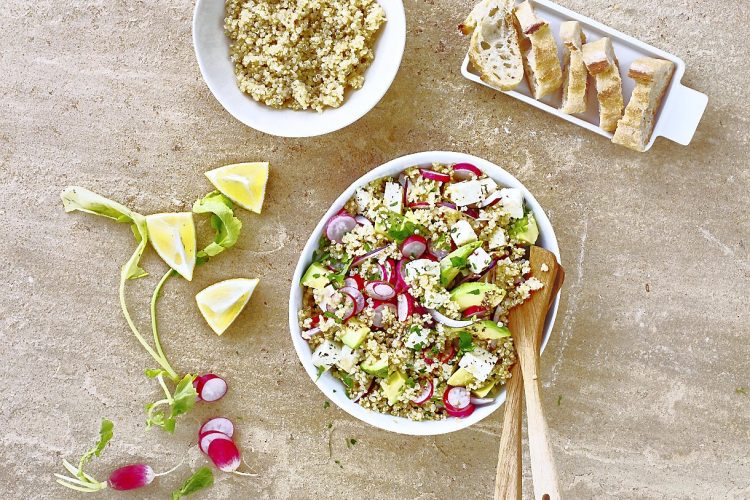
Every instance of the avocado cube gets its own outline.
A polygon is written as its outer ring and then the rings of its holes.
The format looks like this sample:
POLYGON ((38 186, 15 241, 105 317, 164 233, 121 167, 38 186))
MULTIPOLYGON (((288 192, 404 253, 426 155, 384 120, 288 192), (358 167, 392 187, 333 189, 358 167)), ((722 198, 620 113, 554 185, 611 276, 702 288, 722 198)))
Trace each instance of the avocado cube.
POLYGON ((446 256, 440 261, 441 277, 440 281, 442 286, 447 287, 454 280, 461 270, 467 266, 468 262, 468 257, 478 248, 482 245, 482 241, 476 241, 460 247, 446 256))
POLYGON ((384 394, 387 398, 390 405, 393 405, 406 387, 406 375, 400 371, 394 372, 385 379, 380 381, 381 386, 384 394))
POLYGON ((356 349, 359 347, 370 332, 370 328, 359 321, 355 319, 351 319, 342 330, 341 341, 352 349, 356 349))
POLYGON ((465 386, 474 380, 474 376, 465 369, 464 368, 460 368, 454 372, 448 380, 447 384, 451 386, 465 386))
POLYGON ((509 228, 508 233, 509 237, 518 241, 522 244, 529 245, 533 245, 539 237, 539 230, 535 219, 532 213, 528 213, 522 218, 518 220, 509 228))
POLYGON ((490 293, 489 304, 492 308, 496 306, 503 300, 506 291, 493 284, 480 282, 469 282, 460 285, 451 291, 451 300, 458 304, 460 311, 468 309, 469 307, 482 305, 490 293))
POLYGON ((387 361, 381 359, 377 360, 371 356, 370 356, 360 365, 363 371, 378 378, 384 378, 388 376, 389 367, 387 361))
POLYGON ((330 283, 330 277, 332 272, 318 263, 312 263, 308 268, 303 277, 300 283, 304 286, 315 289, 322 289, 330 283))
POLYGON ((496 381, 488 381, 481 386, 471 392, 477 397, 482 398, 486 397, 496 384, 496 381))
POLYGON ((499 326, 496 322, 488 320, 483 320, 471 325, 468 329, 477 337, 481 339, 491 340, 495 340, 512 336, 510 331, 507 327, 499 326))

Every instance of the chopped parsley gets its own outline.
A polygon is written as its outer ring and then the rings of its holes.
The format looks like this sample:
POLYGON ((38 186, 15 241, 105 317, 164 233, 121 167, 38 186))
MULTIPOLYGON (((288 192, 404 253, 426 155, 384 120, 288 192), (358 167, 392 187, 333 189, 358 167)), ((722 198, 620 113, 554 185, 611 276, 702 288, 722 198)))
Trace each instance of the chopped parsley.
POLYGON ((330 403, 327 399, 323 404, 323 408, 326 409, 328 409, 330 407, 330 403))
POLYGON ((464 331, 459 333, 459 354, 461 354, 474 351, 475 347, 472 336, 470 333, 464 331))
POLYGON ((412 377, 408 377, 405 383, 407 387, 411 388, 415 387, 416 384, 413 378, 412 377))

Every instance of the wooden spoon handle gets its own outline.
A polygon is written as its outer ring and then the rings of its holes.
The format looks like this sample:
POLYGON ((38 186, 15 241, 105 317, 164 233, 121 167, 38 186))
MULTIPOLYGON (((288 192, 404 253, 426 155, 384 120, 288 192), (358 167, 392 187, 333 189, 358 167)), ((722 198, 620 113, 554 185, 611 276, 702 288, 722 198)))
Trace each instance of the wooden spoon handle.
POLYGON ((511 377, 506 384, 506 398, 504 409, 503 427, 500 442, 495 489, 494 500, 522 500, 522 443, 521 439, 522 425, 523 383, 519 366, 517 362, 511 370, 511 377))
POLYGON ((549 433, 541 403, 540 392, 538 355, 532 344, 523 348, 519 349, 521 366, 524 382, 530 457, 534 490, 534 495, 537 500, 560 500, 559 484, 557 473, 549 442, 549 433))

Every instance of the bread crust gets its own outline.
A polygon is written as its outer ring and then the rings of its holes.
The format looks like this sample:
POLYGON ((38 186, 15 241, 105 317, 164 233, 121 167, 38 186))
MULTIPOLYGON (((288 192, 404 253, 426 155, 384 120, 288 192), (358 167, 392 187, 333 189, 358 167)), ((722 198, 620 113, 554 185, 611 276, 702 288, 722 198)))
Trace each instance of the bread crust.
POLYGON ((604 37, 594 42, 587 43, 582 46, 583 59, 589 73, 594 77, 596 82, 597 96, 599 102, 600 126, 605 131, 612 132, 616 130, 618 121, 622 117, 624 105, 622 91, 622 82, 619 70, 619 65, 614 52, 611 41, 608 37, 604 37))
POLYGON ((586 99, 588 72, 582 56, 582 46, 587 40, 578 21, 566 21, 561 24, 560 33, 561 39, 564 45, 564 68, 563 93, 561 111, 569 114, 586 112, 586 99))
POLYGON ((644 151, 651 137, 655 124, 655 117, 674 73, 675 64, 667 60, 644 57, 634 60, 627 75, 635 80, 636 84, 623 116, 619 121, 612 142, 619 144, 640 152, 644 151))
POLYGON ((539 99, 559 89, 562 84, 562 71, 557 49, 557 44, 547 22, 537 17, 531 4, 526 0, 515 7, 514 12, 519 30, 530 45, 523 59, 526 77, 534 99, 539 99))

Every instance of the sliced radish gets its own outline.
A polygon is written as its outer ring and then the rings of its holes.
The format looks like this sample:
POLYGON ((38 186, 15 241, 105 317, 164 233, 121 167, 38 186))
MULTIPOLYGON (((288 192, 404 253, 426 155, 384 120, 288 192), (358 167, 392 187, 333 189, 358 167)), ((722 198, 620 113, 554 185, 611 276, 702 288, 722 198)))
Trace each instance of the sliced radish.
POLYGON ((419 235, 411 235, 404 240, 401 246, 401 252, 405 258, 416 259, 423 255, 427 248, 427 240, 423 237, 419 235))
POLYGON ((402 322, 406 321, 409 317, 413 315, 414 311, 414 299, 408 293, 404 293, 397 296, 397 308, 398 320, 402 322))
POLYGON ((344 299, 343 302, 344 307, 342 313, 341 318, 344 322, 348 320, 356 314, 357 307, 357 303, 354 297, 348 294, 344 293, 342 295, 344 299))
POLYGON ((464 418, 470 416, 474 411, 476 407, 472 404, 469 404, 466 408, 459 410, 448 408, 446 405, 446 412, 450 415, 457 418, 464 418))
POLYGON ((382 247, 371 251, 355 259, 354 260, 351 265, 352 269, 357 267, 364 262, 369 259, 376 256, 382 252, 386 250, 387 247, 382 247))
POLYGON ((396 288, 397 292, 401 293, 406 291, 410 288, 405 280, 405 265, 408 261, 401 259, 396 265, 396 270, 395 274, 396 278, 396 288))
POLYGON ((471 404, 470 396, 470 391, 464 387, 452 386, 448 386, 443 395, 443 401, 447 409, 456 410, 463 410, 471 404))
POLYGON ((482 171, 477 167, 472 164, 468 163, 460 163, 453 166, 453 179, 459 181, 470 180, 476 177, 477 178, 482 175, 482 171))
POLYGON ((216 430, 203 433, 199 435, 199 448, 202 452, 207 454, 207 451, 210 444, 217 439, 222 440, 227 440, 231 441, 231 437, 228 436, 222 432, 216 430))
POLYGON ((358 224, 364 226, 373 227, 373 225, 371 221, 365 217, 361 215, 357 215, 353 217, 357 223, 358 224))
POLYGON ((318 334, 322 331, 320 327, 315 327, 308 330, 301 332, 301 337, 306 340, 310 340, 313 336, 318 334))
POLYGON ((214 374, 207 374, 203 376, 204 380, 200 388, 199 395, 202 400, 208 402, 213 402, 219 400, 226 394, 228 387, 226 381, 220 377, 214 374))
POLYGON ((338 290, 347 295, 354 300, 355 304, 354 315, 358 314, 364 309, 365 305, 365 299, 361 292, 355 287, 346 286, 338 290))
POLYGON ((374 311, 372 323, 374 327, 378 328, 382 328, 384 324, 384 314, 386 309, 390 310, 392 315, 395 316, 397 315, 397 309, 395 305, 391 303, 387 302, 377 302, 374 306, 374 311))
POLYGON ((438 322, 446 326, 453 328, 464 328, 469 326, 473 324, 474 322, 470 320, 456 320, 449 318, 438 311, 434 309, 428 309, 429 314, 438 322))
POLYGON ((352 287, 358 290, 362 290, 364 286, 364 279, 358 275, 353 275, 355 276, 347 277, 344 281, 344 285, 347 287, 352 287))
POLYGON ((149 485, 156 476, 153 470, 150 466, 143 464, 132 464, 117 469, 111 473, 108 479, 108 486, 114 490, 123 491, 137 489, 149 485))
POLYGON ((446 183, 451 181, 450 175, 437 172, 427 169, 419 169, 421 176, 427 179, 432 180, 437 182, 446 183))
POLYGON ((433 394, 434 390, 433 384, 428 378, 420 382, 420 386, 422 387, 422 392, 417 396, 411 399, 411 401, 418 405, 421 405, 430 400, 433 394))
POLYGON ((356 398, 352 400, 355 403, 363 397, 367 396, 372 390, 374 386, 374 379, 371 379, 368 388, 363 392, 359 394, 356 398))
POLYGON ((206 380, 206 376, 204 375, 198 375, 193 381, 193 387, 195 388, 197 395, 197 400, 200 401, 202 400, 201 396, 201 392, 203 385, 206 380))
POLYGON ((326 228, 326 235, 330 241, 341 243, 344 235, 354 229, 357 225, 357 221, 350 215, 346 213, 341 213, 332 217, 328 222, 326 228))
POLYGON ((473 318, 484 317, 489 314, 489 310, 485 307, 481 306, 472 306, 463 311, 463 316, 466 318, 470 318, 475 317, 473 318))
POLYGON ((430 240, 428 246, 430 253, 435 256, 438 260, 442 259, 448 255, 450 251, 446 249, 440 248, 436 246, 437 242, 433 240, 430 240))
POLYGON ((199 434, 204 434, 210 431, 217 431, 222 433, 231 438, 233 435, 234 430, 234 426, 232 422, 228 419, 223 417, 217 417, 210 419, 203 424, 199 430, 199 434))
POLYGON ((396 262, 392 259, 387 259, 383 265, 384 280, 390 282, 388 283, 394 284, 396 275, 396 262))
POLYGON ((442 363, 447 363, 454 358, 456 354, 456 350, 455 343, 451 341, 446 345, 441 353, 437 355, 437 360, 442 363))
POLYGON ((493 206, 498 203, 501 199, 501 191, 497 190, 492 193, 488 196, 481 202, 478 204, 480 208, 483 208, 493 206))
POLYGON ((365 293, 370 297, 374 299, 381 300, 388 300, 394 297, 396 293, 392 285, 384 281, 373 281, 365 284, 365 293))
POLYGON ((234 472, 239 466, 241 462, 240 453, 234 442, 228 439, 215 439, 208 445, 207 454, 217 468, 224 472, 234 472))
POLYGON ((470 400, 473 405, 480 406, 488 404, 495 402, 495 398, 480 398, 472 396, 471 396, 470 400))

